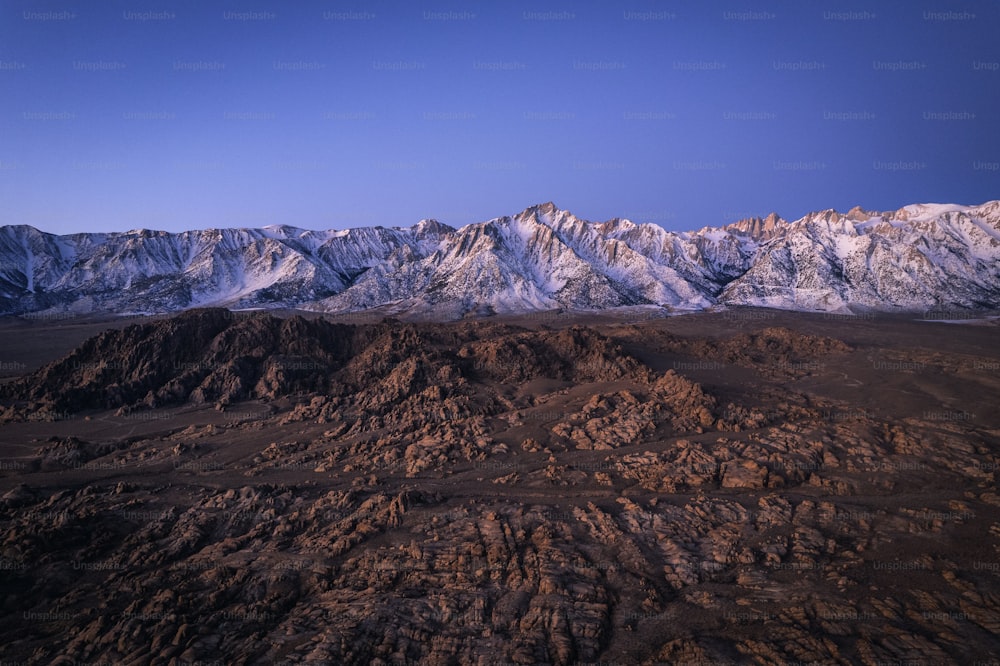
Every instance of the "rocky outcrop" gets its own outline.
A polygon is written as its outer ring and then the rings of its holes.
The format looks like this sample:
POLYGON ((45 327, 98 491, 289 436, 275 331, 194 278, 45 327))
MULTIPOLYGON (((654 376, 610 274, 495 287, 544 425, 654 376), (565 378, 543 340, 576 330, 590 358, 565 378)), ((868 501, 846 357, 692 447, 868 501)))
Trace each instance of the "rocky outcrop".
MULTIPOLYGON (((0 431, 0 635, 4 659, 25 663, 449 664, 724 663, 987 663, 999 657, 1000 496, 995 492, 998 420, 992 415, 949 419, 902 406, 892 417, 870 407, 878 388, 854 387, 843 402, 820 390, 844 379, 824 369, 766 372, 766 365, 834 357, 847 365, 874 352, 784 328, 700 339, 645 329, 644 347, 629 327, 528 329, 498 324, 415 325, 392 321, 358 327, 267 316, 238 321, 210 312, 90 341, 68 357, 82 361, 117 352, 110 374, 70 373, 64 359, 11 386, 22 402, 59 407, 101 404, 103 388, 117 384, 122 405, 53 423, 11 419, 0 431), (719 356, 751 378, 736 390, 719 380, 696 381, 682 369, 655 370, 639 358, 719 356), (170 375, 170 363, 136 342, 144 330, 150 344, 191 364, 170 375), (170 409, 148 406, 145 395, 176 386, 170 409), (209 357, 221 363, 195 383, 180 379, 209 357), (214 405, 236 383, 253 400, 214 405), (192 335, 201 317, 207 330, 196 347, 174 338, 192 335), (76 402, 57 403, 61 378, 76 402), (814 393, 795 387, 794 376, 809 377, 814 393), (139 386, 141 366, 157 379, 139 386)), ((996 379, 954 352, 896 349, 934 364, 937 396, 956 401, 972 380, 987 394, 996 379)), ((6 398, 11 415, 25 406, 6 398)))
POLYGON ((285 319, 266 314, 236 315, 222 309, 192 310, 172 319, 107 331, 91 339, 65 357, 0 388, 0 398, 8 398, 3 419, 23 421, 28 413, 73 413, 85 410, 120 408, 128 411, 189 403, 224 406, 246 399, 272 400, 292 394, 319 393, 325 398, 298 415, 330 419, 346 400, 366 414, 385 413, 391 407, 409 421, 414 411, 430 411, 429 420, 463 417, 483 411, 470 403, 471 383, 518 383, 539 377, 567 381, 592 381, 623 378, 647 371, 609 339, 581 326, 561 331, 530 331, 510 326, 420 327, 390 319, 375 325, 350 325, 293 317, 285 319))

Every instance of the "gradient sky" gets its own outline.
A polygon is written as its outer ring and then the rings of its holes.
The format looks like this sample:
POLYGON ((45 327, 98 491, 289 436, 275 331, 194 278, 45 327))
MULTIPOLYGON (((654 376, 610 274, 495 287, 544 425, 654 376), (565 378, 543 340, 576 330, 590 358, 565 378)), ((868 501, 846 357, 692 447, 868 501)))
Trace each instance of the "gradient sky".
POLYGON ((663 0, 536 2, 391 2, 31 1, 3 0, 0 4, 0 224, 29 224, 54 233, 155 228, 167 230, 281 224, 320 229, 378 225, 406 227, 427 216, 457 226, 511 213, 548 199, 588 220, 621 216, 686 231, 774 211, 789 219, 824 208, 889 210, 914 202, 979 203, 1000 197, 1000 12, 999 2, 694 2, 663 0))

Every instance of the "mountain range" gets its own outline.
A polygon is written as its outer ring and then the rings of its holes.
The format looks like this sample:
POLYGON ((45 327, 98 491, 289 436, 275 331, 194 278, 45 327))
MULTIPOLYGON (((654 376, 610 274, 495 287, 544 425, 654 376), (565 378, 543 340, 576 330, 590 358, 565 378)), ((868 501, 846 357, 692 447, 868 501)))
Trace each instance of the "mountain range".
POLYGON ((177 233, 150 230, 53 235, 25 225, 0 226, 0 314, 162 313, 204 306, 240 308, 291 308, 340 313, 378 308, 388 314, 433 314, 447 319, 470 314, 515 313, 557 309, 590 310, 646 305, 680 312, 735 305, 826 311, 871 310, 919 311, 934 308, 1000 308, 1000 200, 977 205, 914 204, 889 212, 823 210, 789 222, 774 214, 691 232, 673 232, 619 218, 595 224, 545 202, 518 213, 456 228, 428 219, 408 228, 374 227, 320 231, 285 226, 196 230, 177 233))

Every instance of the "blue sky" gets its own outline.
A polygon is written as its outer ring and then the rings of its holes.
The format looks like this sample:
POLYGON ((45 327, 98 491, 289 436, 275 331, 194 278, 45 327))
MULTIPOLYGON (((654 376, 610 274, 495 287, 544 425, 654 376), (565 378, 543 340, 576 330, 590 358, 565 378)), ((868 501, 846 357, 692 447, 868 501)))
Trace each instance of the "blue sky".
POLYGON ((589 220, 624 216, 684 231, 775 211, 789 219, 824 208, 894 209, 913 202, 980 203, 1000 196, 1000 2, 698 2, 655 0, 548 2, 227 2, 158 0, 0 2, 0 224, 30 224, 50 232, 193 228, 287 224, 308 228, 408 226, 427 216, 459 227, 549 200, 589 220))

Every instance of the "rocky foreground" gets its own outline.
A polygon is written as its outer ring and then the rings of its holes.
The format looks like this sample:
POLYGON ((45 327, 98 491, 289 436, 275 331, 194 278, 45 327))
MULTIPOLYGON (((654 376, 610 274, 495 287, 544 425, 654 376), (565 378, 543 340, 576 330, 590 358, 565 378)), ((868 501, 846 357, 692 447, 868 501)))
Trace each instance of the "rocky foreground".
POLYGON ((0 649, 4 663, 239 664, 968 664, 1000 661, 1000 414, 1000 350, 995 350, 996 327, 935 327, 931 346, 894 333, 918 324, 865 321, 795 327, 750 317, 737 329, 695 335, 673 320, 594 327, 488 323, 355 325, 204 310, 100 334, 67 356, 0 388, 0 649))

